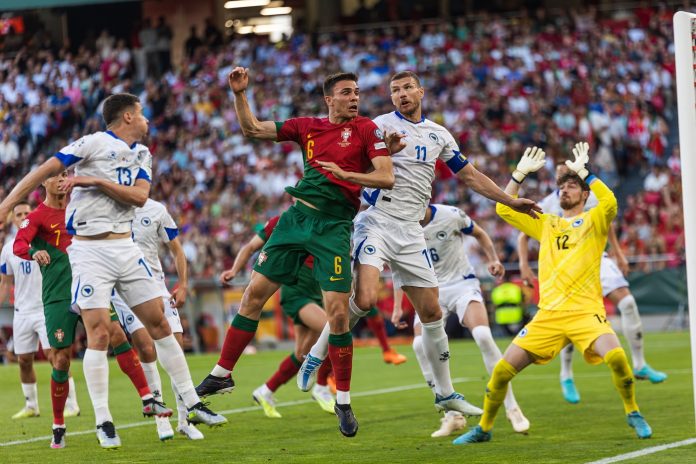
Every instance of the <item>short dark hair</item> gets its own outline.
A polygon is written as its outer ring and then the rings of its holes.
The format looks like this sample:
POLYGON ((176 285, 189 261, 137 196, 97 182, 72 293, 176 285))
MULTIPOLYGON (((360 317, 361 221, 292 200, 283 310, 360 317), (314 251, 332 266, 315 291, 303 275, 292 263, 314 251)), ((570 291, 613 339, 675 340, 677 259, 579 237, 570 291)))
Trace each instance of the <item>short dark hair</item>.
POLYGON ((340 81, 348 80, 351 81, 358 82, 358 77, 355 73, 349 72, 341 72, 329 75, 324 81, 323 86, 323 90, 324 96, 332 96, 335 85, 340 81))
POLYGON ((31 205, 27 199, 23 199, 14 204, 14 205, 12 208, 12 212, 14 212, 14 210, 17 206, 26 205, 30 207, 31 209, 31 205))
POLYGON ((102 112, 104 121, 107 127, 118 121, 118 120, 122 115, 124 111, 132 107, 137 103, 139 103, 139 99, 137 96, 127 93, 121 93, 117 94, 114 94, 105 99, 102 112))
POLYGON ((569 181, 577 183, 583 191, 589 192, 590 188, 588 184, 584 181, 575 173, 571 172, 563 175, 557 180, 557 186, 561 187, 560 186, 569 181))
POLYGON ((400 71, 391 76, 389 83, 390 81, 390 83, 396 80, 410 77, 414 79, 418 87, 422 87, 420 79, 417 74, 411 71, 400 71))

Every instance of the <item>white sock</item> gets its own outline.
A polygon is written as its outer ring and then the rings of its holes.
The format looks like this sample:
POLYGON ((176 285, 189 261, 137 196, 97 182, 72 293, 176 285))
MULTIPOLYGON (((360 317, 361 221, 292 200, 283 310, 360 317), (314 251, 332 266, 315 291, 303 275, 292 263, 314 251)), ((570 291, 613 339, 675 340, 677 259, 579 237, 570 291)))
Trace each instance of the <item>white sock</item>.
POLYGON ((174 335, 170 335, 158 340, 154 340, 155 347, 159 361, 175 385, 183 400, 185 405, 190 408, 197 404, 200 400, 194 388, 184 354, 174 335))
POLYGON ((38 404, 37 399, 38 395, 37 390, 37 383, 21 383, 22 390, 25 398, 25 408, 31 409, 38 410, 38 404))
POLYGON ((188 425, 187 417, 188 415, 188 410, 183 402, 183 401, 176 388, 175 383, 171 382, 172 391, 174 392, 175 402, 176 400, 178 422, 178 426, 188 425))
POLYGON ((322 360, 326 359, 328 355, 328 340, 330 333, 330 328, 327 322, 319 337, 315 343, 311 348, 309 352, 312 356, 322 360))
POLYGON ((223 378, 227 377, 231 375, 231 370, 226 369, 216 364, 212 370, 210 374, 214 376, 223 378))
POLYGON ((448 339, 444 329, 444 321, 441 319, 436 321, 427 323, 421 322, 423 330, 422 341, 424 349, 431 366, 436 387, 437 393, 445 397, 451 395, 454 391, 450 375, 449 362, 450 354, 449 350, 448 339))
POLYGON ((350 404, 350 394, 351 393, 338 390, 337 389, 336 398, 336 403, 339 404, 350 404))
MULTIPOLYGON (((489 326, 480 325, 475 327, 471 331, 472 335, 480 350, 487 372, 491 374, 496 364, 502 357, 502 353, 494 340, 489 326)), ((504 402, 506 410, 510 409, 517 406, 516 400, 512 391, 511 384, 508 384, 508 388, 504 402)))
POLYGON ((572 363, 574 348, 571 342, 562 349, 560 353, 561 367, 560 375, 561 381, 573 378, 572 363))
POLYGON ((158 362, 154 361, 149 363, 141 362, 141 365, 145 375, 148 385, 153 396, 157 401, 162 401, 162 393, 161 378, 157 367, 157 363, 158 362))
POLYGON ((112 417, 109 410, 108 401, 109 392, 108 388, 109 384, 109 367, 107 357, 107 351, 94 350, 87 348, 83 360, 83 369, 89 393, 93 406, 95 414, 96 424, 99 425, 107 421, 112 421, 112 417))
POLYGON ((633 295, 629 294, 620 301, 617 305, 621 315, 622 330, 625 337, 629 343, 632 357, 632 363, 635 370, 639 370, 646 365, 643 346, 643 329, 642 324, 638 310, 637 304, 633 295))
POLYGON ((424 349, 421 335, 414 336, 412 344, 419 366, 428 386, 435 395, 435 383, 430 363, 424 349))
POLYGON ((79 406, 77 400, 76 392, 76 388, 73 376, 71 374, 68 381, 69 385, 68 397, 66 401, 66 407, 75 410, 79 409, 79 406))
POLYGON ((273 393, 267 385, 267 384, 264 383, 263 385, 259 387, 261 391, 262 394, 268 396, 266 395, 273 394, 273 393))
POLYGON ((352 329, 357 323, 360 319, 364 317, 368 314, 370 310, 365 311, 359 308, 355 302, 353 294, 349 299, 349 329, 352 329))

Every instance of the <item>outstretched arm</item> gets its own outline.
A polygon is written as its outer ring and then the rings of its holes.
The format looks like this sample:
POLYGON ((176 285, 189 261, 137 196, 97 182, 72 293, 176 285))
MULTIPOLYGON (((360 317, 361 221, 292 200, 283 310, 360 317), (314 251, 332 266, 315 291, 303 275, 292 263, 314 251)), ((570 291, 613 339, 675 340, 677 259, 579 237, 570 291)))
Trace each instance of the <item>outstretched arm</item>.
POLYGON ((247 137, 268 140, 277 140, 277 132, 275 122, 271 121, 259 121, 252 112, 246 96, 246 90, 248 86, 248 69, 240 67, 236 67, 228 76, 229 85, 235 96, 234 106, 238 117, 243 135, 247 137))
POLYGON ((328 162, 316 161, 319 165, 339 179, 344 180, 361 185, 365 187, 374 188, 392 189, 395 181, 391 156, 378 156, 371 159, 374 170, 368 173, 361 173, 344 171, 335 162, 328 162))
MULTIPOLYGON (((43 182, 48 178, 56 175, 66 169, 62 162, 57 157, 52 157, 25 176, 13 189, 10 193, 0 204, 0 217, 4 220, 15 205, 20 201, 25 198, 43 182)), ((5 225, 0 221, 0 230, 5 225)))
POLYGON ((239 272, 246 264, 254 253, 258 250, 262 248, 265 243, 258 235, 256 235, 241 248, 235 259, 231 268, 222 272, 220 276, 220 282, 225 284, 234 279, 239 272))

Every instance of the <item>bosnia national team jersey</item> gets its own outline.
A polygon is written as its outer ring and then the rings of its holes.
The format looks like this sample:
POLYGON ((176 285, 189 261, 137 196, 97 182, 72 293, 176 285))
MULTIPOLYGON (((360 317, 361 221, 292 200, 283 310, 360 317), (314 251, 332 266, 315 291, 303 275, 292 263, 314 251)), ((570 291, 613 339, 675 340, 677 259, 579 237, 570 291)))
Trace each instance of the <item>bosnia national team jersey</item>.
POLYGON ((424 232, 429 254, 439 283, 443 284, 462 279, 475 277, 473 267, 470 263, 464 249, 463 234, 469 235, 473 232, 474 224, 470 217, 464 212, 458 208, 440 204, 429 205, 431 212, 431 220, 424 228, 424 232))
POLYGON ((397 132, 407 136, 402 140, 406 143, 406 148, 392 155, 395 179, 394 188, 390 190, 365 188, 362 196, 369 204, 391 216, 403 220, 416 222, 422 219, 431 196, 432 184, 435 174, 435 165, 438 158, 444 161, 455 174, 469 162, 460 152, 458 145, 451 134, 443 127, 423 117, 419 122, 415 123, 408 120, 397 111, 375 117, 374 122, 385 133, 397 132))
POLYGON ((154 275, 161 277, 163 271, 161 262, 159 258, 159 243, 168 243, 178 236, 178 227, 164 205, 149 198, 143 207, 136 208, 132 229, 133 239, 138 246, 142 251, 147 264, 154 275))
MULTIPOLYGON (((89 176, 101 178, 122 185, 131 186, 139 179, 151 180, 151 154, 146 146, 136 143, 129 146, 110 131, 86 135, 60 150, 55 156, 67 167, 76 165, 75 174, 79 176, 89 176)), ((90 236, 110 232, 119 233, 130 232, 135 207, 115 200, 104 193, 97 187, 75 187, 72 191, 70 201, 66 209, 66 225, 68 232, 74 235, 90 236)))
POLYGON ((600 262, 606 243, 610 225, 617 213, 617 201, 610 189, 598 178, 591 176, 586 180, 599 201, 597 206, 570 219, 544 213, 538 220, 498 203, 495 210, 503 219, 529 236, 540 241, 539 264, 540 295, 539 308, 545 310, 569 310, 595 313, 604 309, 600 279, 600 262))
POLYGON ((369 118, 359 116, 342 124, 333 124, 326 118, 295 118, 276 123, 277 141, 296 141, 300 146, 304 156, 304 175, 297 185, 284 189, 292 196, 310 203, 324 214, 342 219, 352 220, 356 214, 360 205, 360 185, 337 178, 316 163, 319 161, 334 162, 345 171, 365 173, 371 168, 371 159, 380 156, 389 156, 381 131, 377 127, 369 118))
POLYGON ((14 303, 15 311, 21 315, 38 314, 43 314, 43 304, 41 296, 42 282, 42 278, 39 266, 35 261, 25 260, 13 254, 13 243, 7 243, 3 247, 0 253, 0 273, 7 275, 14 275, 14 303))

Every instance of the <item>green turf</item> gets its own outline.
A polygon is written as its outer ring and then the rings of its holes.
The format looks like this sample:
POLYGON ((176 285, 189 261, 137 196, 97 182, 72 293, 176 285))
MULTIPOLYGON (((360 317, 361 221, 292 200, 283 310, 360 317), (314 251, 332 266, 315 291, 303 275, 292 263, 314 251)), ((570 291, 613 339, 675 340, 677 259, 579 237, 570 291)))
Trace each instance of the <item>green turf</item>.
MULTIPOLYGON (((538 463, 581 463, 694 437, 694 419, 688 333, 649 334, 645 339, 649 363, 671 375, 664 384, 637 383, 638 403, 655 432, 651 440, 638 440, 625 422, 622 407, 606 366, 586 366, 576 354, 575 377, 583 401, 577 405, 564 404, 558 384, 558 361, 546 366, 531 366, 514 381, 514 389, 521 407, 533 425, 528 436, 515 434, 503 415, 499 415, 491 443, 454 447, 450 438, 432 439, 429 434, 440 425, 429 390, 425 387, 410 346, 397 349, 410 357, 408 363, 398 366, 385 365, 377 348, 357 349, 354 363, 353 404, 361 428, 356 438, 346 439, 339 434, 335 418, 310 401, 278 407, 283 419, 267 419, 259 409, 226 414, 231 423, 220 429, 202 429, 207 439, 195 443, 180 437, 165 443, 158 442, 154 423, 125 429, 123 425, 144 422, 135 390, 112 361, 110 406, 124 446, 116 451, 100 450, 93 432, 94 421, 80 362, 74 365, 82 416, 68 419, 67 448, 51 451, 48 440, 0 447, 0 463, 104 462, 185 462, 189 463, 262 462, 391 463, 395 462, 538 463), (70 436, 70 432, 87 430, 88 434, 70 436), (394 388, 392 392, 379 391, 394 388)), ((41 363, 38 367, 41 418, 12 421, 9 417, 23 405, 16 366, 0 366, 0 444, 49 435, 51 420, 48 365, 41 363)), ((251 391, 270 376, 286 353, 268 352, 242 358, 235 373, 237 389, 230 395, 212 398, 212 408, 218 411, 253 407, 251 391)), ((451 343, 453 377, 460 378, 455 387, 472 402, 481 406, 486 376, 482 361, 473 341, 451 343)), ((696 457, 696 444, 639 458, 635 462, 685 463, 696 457)), ((214 356, 196 356, 188 358, 195 383, 201 380, 216 360, 214 356)), ((306 401, 310 395, 299 392, 293 382, 280 389, 276 395, 278 402, 306 401)), ((165 400, 174 405, 168 383, 163 373, 165 400)))

